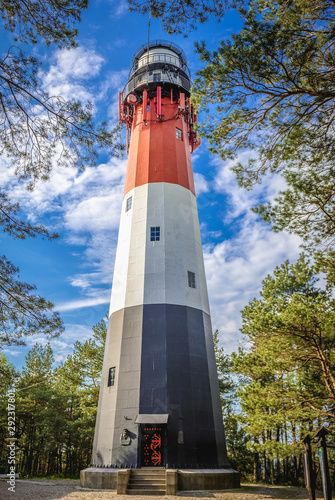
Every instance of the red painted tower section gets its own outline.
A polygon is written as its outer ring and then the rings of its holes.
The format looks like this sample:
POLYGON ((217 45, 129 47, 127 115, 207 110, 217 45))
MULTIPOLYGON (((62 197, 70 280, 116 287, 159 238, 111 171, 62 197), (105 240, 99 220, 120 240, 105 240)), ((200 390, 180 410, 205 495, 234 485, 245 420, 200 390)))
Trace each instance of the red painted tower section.
MULTIPOLYGON (((158 115, 157 97, 147 101, 146 120, 143 119, 143 103, 134 104, 133 109, 129 155, 125 187, 125 195, 134 188, 148 183, 167 182, 180 185, 188 189, 195 195, 192 166, 190 152, 197 148, 200 142, 192 131, 193 122, 195 115, 180 107, 180 98, 171 102, 171 98, 166 97, 161 100, 161 115, 158 115), (181 134, 181 139, 186 138, 186 140, 176 140, 176 133, 181 134)), ((185 101, 185 94, 181 92, 184 103, 185 101)), ((188 101, 187 107, 192 110, 191 106, 188 101)))

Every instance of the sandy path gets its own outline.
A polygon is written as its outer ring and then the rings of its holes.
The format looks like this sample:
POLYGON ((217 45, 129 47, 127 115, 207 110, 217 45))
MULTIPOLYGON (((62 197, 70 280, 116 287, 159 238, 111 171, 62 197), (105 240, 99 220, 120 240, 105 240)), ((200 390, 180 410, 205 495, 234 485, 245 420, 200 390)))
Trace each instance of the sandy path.
MULTIPOLYGON (((55 480, 33 479, 29 480, 16 480, 15 492, 8 491, 8 485, 6 481, 0 480, 0 500, 107 500, 111 499, 118 500, 172 500, 178 498, 184 498, 188 500, 195 500, 201 498, 215 500, 269 500, 273 499, 282 500, 308 500, 308 495, 305 489, 275 486, 243 485, 240 489, 220 491, 222 492, 198 491, 180 492, 176 497, 172 496, 140 496, 120 495, 116 496, 116 493, 105 491, 89 491, 80 489, 79 481, 55 480)), ((323 498, 320 492, 317 496, 318 500, 323 498)))

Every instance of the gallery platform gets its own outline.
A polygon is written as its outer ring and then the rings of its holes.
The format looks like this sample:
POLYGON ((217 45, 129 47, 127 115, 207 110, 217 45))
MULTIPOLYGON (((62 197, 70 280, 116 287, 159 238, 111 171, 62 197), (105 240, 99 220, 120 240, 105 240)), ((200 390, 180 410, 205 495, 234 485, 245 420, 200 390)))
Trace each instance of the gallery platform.
POLYGON ((220 490, 238 488, 240 487, 240 473, 232 469, 170 469, 158 468, 126 469, 100 468, 91 467, 81 471, 80 476, 80 483, 82 488, 97 490, 110 490, 115 491, 119 494, 123 494, 168 495, 175 495, 178 491, 201 490, 220 490))

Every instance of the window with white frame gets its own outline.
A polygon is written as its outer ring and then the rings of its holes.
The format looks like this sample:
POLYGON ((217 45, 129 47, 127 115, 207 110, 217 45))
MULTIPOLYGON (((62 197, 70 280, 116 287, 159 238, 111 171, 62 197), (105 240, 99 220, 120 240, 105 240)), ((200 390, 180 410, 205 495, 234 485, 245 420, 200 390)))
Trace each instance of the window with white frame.
POLYGON ((126 212, 130 210, 132 207, 132 196, 128 198, 126 202, 126 212))
POLYGON ((176 138, 182 141, 183 140, 182 131, 182 130, 176 127, 176 138))
POLYGON ((160 241, 160 226, 150 227, 150 241, 160 241))

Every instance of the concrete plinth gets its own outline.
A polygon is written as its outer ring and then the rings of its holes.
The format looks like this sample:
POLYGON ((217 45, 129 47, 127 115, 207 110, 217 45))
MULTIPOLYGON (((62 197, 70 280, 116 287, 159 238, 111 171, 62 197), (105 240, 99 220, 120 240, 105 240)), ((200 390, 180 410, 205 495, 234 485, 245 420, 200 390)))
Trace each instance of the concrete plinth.
MULTIPOLYGON (((168 469, 166 472, 166 494, 170 494, 174 495, 177 491, 188 490, 218 490, 240 488, 240 473, 232 469, 184 469, 176 470, 168 469)), ((91 489, 103 489, 116 491, 120 494, 126 493, 130 469, 97 468, 91 467, 80 472, 80 481, 81 487, 91 489)), ((149 469, 141 469, 144 471, 149 469)))
POLYGON ((240 476, 239 472, 232 469, 200 469, 198 470, 190 469, 188 470, 178 470, 178 490, 217 490, 239 488, 240 486, 240 476))
POLYGON ((80 484, 82 488, 96 489, 117 490, 117 485, 118 475, 119 469, 103 468, 97 468, 91 467, 80 471, 80 484))

